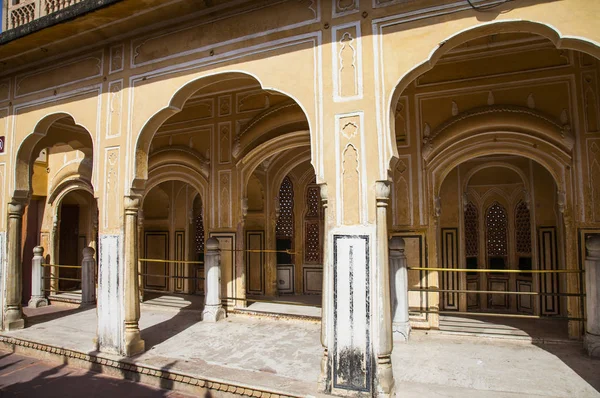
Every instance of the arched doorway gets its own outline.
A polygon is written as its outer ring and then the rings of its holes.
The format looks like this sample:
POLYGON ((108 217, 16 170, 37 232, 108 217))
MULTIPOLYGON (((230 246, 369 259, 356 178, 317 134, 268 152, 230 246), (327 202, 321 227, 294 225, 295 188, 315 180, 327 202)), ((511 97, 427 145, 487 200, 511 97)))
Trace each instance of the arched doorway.
MULTIPOLYGON (((88 247, 97 250, 98 209, 93 195, 88 190, 74 189, 64 193, 62 197, 58 198, 56 207, 57 215, 57 225, 54 234, 55 260, 58 264, 70 266, 81 266, 83 261, 83 250, 88 247)), ((59 279, 50 282, 50 300, 63 300, 68 301, 81 299, 82 280, 82 268, 56 268, 54 273, 59 279)), ((97 275, 97 267, 94 267, 94 275, 97 275)))
POLYGON ((518 156, 496 155, 475 158, 460 164, 447 175, 440 189, 440 263, 441 267, 470 269, 474 272, 460 273, 441 273, 441 288, 451 290, 484 291, 489 293, 443 293, 441 299, 441 309, 448 311, 537 315, 566 315, 566 299, 557 295, 566 290, 566 279, 564 274, 537 274, 525 272, 532 270, 552 270, 565 269, 564 254, 564 228, 559 207, 559 192, 552 176, 544 167, 529 159, 518 156), (480 271, 494 270, 488 273, 480 271))
POLYGON ((141 286, 146 298, 153 297, 152 293, 182 293, 195 294, 203 291, 204 268, 202 264, 204 252, 204 244, 203 209, 201 197, 193 186, 181 180, 167 180, 153 186, 144 196, 138 221, 140 230, 139 243, 141 263, 141 286))
MULTIPOLYGON (((282 178, 278 173, 282 166, 290 173, 299 161, 305 163, 297 173, 311 169, 311 177, 302 176, 302 188, 316 176, 310 162, 310 136, 307 117, 300 105, 290 97, 275 90, 265 90, 253 76, 235 72, 209 76, 194 81, 183 87, 172 100, 178 104, 160 112, 148 121, 138 140, 134 179, 131 192, 135 194, 142 192, 145 197, 142 208, 139 239, 144 240, 143 234, 162 228, 154 211, 162 214, 163 224, 167 222, 167 210, 184 212, 188 225, 185 230, 185 262, 202 261, 205 239, 215 237, 220 241, 222 295, 229 309, 246 306, 246 293, 264 295, 272 298, 278 294, 278 275, 275 232, 277 192, 282 178), (165 184, 176 184, 179 191, 186 182, 196 195, 184 205, 174 203, 175 197, 165 184)), ((289 292, 303 292, 304 264, 300 264, 288 273, 289 292)), ((169 293, 202 294, 202 286, 192 288, 188 283, 184 289, 166 288, 174 283, 169 281, 158 289, 169 293)), ((181 258, 167 258, 175 255, 173 243, 177 236, 170 236, 168 245, 171 251, 155 255, 176 264, 181 258)), ((159 270, 162 280, 177 279, 173 271, 168 271, 163 264, 159 270)), ((150 259, 148 243, 138 254, 141 259, 150 259)), ((300 231, 295 248, 302 244, 300 231)), ((314 269, 321 266, 313 262, 314 269)), ((295 215, 300 220, 304 215, 295 215)))
MULTIPOLYGON (((19 231, 23 237, 21 249, 22 264, 13 257, 11 271, 16 275, 15 282, 18 286, 7 285, 9 314, 5 319, 5 329, 24 327, 20 302, 26 302, 36 294, 36 300, 30 301, 34 307, 46 302, 38 297, 78 304, 82 303, 81 269, 84 249, 90 246, 95 249, 98 219, 93 184, 93 140, 88 130, 77 123, 71 115, 58 113, 48 116, 37 123, 35 131, 24 140, 18 152, 13 200, 13 209, 21 207, 23 214, 22 230, 17 216, 12 231, 19 231), (32 278, 37 277, 32 267, 33 249, 39 245, 43 251, 41 279, 41 293, 32 291, 32 278), (67 292, 70 296, 61 298, 59 294, 67 292), (65 222, 61 236, 60 221, 65 222), (60 264, 61 257, 69 264, 60 264)), ((31 314, 32 323, 37 311, 32 307, 31 314)), ((88 304, 92 302, 95 292, 89 294, 88 304)), ((91 283, 87 289, 95 290, 91 283)), ((96 266, 90 273, 96 273, 96 266)))
POLYGON ((466 273, 422 270, 409 274, 409 291, 414 324, 438 328, 440 311, 491 312, 528 316, 569 317, 569 337, 580 338, 583 319, 578 226, 597 222, 593 215, 598 204, 593 199, 595 176, 590 171, 595 159, 592 142, 583 139, 593 132, 598 109, 592 105, 598 95, 597 89, 584 89, 572 81, 574 76, 584 82, 597 80, 598 61, 584 52, 557 48, 548 35, 538 36, 539 30, 510 30, 510 23, 500 23, 497 33, 475 29, 458 35, 435 52, 432 63, 421 65, 402 80, 398 90, 392 96, 391 126, 395 129, 394 149, 399 156, 392 165, 392 213, 389 221, 391 234, 406 236, 408 261, 418 268, 471 267, 485 270, 466 273), (537 275, 535 270, 542 270, 551 265, 554 270, 563 268, 564 274, 537 275), (431 290, 475 290, 485 291, 477 297, 470 293, 435 292, 431 290), (538 181, 545 181, 543 194, 534 194, 538 181), (480 168, 472 175, 463 174, 475 163, 480 168), (488 293, 496 290, 523 293, 519 295, 488 293), (488 184, 489 193, 481 193, 488 184), (494 272, 483 271, 497 267, 494 272))

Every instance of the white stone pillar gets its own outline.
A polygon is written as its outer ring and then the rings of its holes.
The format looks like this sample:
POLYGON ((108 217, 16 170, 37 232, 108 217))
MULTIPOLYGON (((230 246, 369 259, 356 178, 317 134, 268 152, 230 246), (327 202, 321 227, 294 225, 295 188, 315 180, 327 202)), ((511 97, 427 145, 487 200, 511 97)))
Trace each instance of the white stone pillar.
POLYGON ((376 300, 376 306, 377 316, 375 317, 377 336, 375 348, 376 360, 376 391, 378 397, 394 397, 394 380, 392 370, 391 354, 393 347, 390 293, 389 289, 390 285, 388 253, 387 222, 387 209, 390 192, 390 183, 386 181, 376 181, 376 202, 377 206, 376 221, 376 248, 377 252, 375 288, 376 294, 371 296, 372 300, 376 300))
POLYGON ((124 352, 126 356, 132 356, 144 352, 145 348, 145 342, 141 339, 139 325, 140 310, 138 276, 137 273, 138 264, 137 257, 137 217, 140 204, 140 196, 130 196, 125 198, 125 214, 124 259, 124 310, 125 342, 124 352))
POLYGON ((81 266, 82 268, 82 304, 95 304, 95 267, 96 263, 94 257, 95 252, 93 248, 89 247, 85 247, 83 250, 83 257, 81 266))
POLYGON ((219 242, 215 237, 211 237, 206 241, 205 266, 205 304, 202 316, 203 321, 212 322, 217 322, 225 317, 225 312, 222 307, 221 298, 221 279, 220 256, 219 242))
POLYGON ((22 224, 22 219, 24 207, 24 202, 14 200, 8 204, 8 226, 7 252, 6 283, 4 316, 4 330, 15 330, 25 328, 25 322, 21 304, 22 286, 21 242, 22 224))
POLYGON ((408 341, 411 329, 409 321, 408 302, 408 285, 407 264, 404 239, 396 236, 391 238, 389 242, 389 254, 391 275, 390 280, 390 286, 392 302, 392 322, 393 336, 395 341, 408 341))
POLYGON ((587 320, 584 341, 585 348, 591 357, 600 358, 600 236, 596 235, 587 239, 586 243, 587 255, 585 263, 585 276, 587 320))
POLYGON ((32 292, 31 297, 28 303, 28 307, 33 308, 43 307, 49 305, 43 290, 44 286, 43 276, 44 270, 42 265, 44 260, 43 254, 44 250, 42 246, 36 246, 33 250, 34 255, 32 261, 32 283, 31 290, 32 292))

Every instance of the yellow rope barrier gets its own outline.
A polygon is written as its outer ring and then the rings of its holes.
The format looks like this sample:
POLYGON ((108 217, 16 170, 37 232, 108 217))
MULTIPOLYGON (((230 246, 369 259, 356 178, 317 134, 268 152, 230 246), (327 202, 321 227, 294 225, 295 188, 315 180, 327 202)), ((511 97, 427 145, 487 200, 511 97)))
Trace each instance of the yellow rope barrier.
POLYGON ((56 280, 60 280, 73 281, 80 282, 83 280, 75 278, 57 277, 41 277, 44 279, 56 280))
POLYGON ((571 293, 557 293, 535 292, 526 292, 504 291, 478 290, 437 289, 433 288, 428 289, 418 288, 413 289, 407 289, 412 292, 435 293, 457 293, 480 294, 504 294, 527 295, 555 296, 576 297, 585 297, 585 294, 571 293))
POLYGON ((536 319, 559 320, 583 321, 587 320, 584 318, 561 316, 546 316, 528 315, 520 314, 498 313, 476 312, 447 311, 427 310, 409 309, 409 313, 423 313, 445 315, 458 315, 475 316, 496 317, 517 318, 536 319))
POLYGON ((409 267, 406 269, 411 270, 438 271, 441 272, 468 272, 491 273, 525 273, 523 274, 532 273, 540 274, 549 273, 583 273, 583 270, 512 270, 490 269, 464 269, 438 268, 416 267, 409 267))
POLYGON ((81 268, 81 266, 73 265, 67 265, 49 264, 41 264, 42 267, 50 267, 67 268, 81 268))
POLYGON ((141 258, 143 259, 139 259, 139 261, 144 262, 165 263, 170 263, 191 264, 204 264, 204 262, 200 261, 193 261, 175 260, 171 260, 151 259, 145 259, 141 258))

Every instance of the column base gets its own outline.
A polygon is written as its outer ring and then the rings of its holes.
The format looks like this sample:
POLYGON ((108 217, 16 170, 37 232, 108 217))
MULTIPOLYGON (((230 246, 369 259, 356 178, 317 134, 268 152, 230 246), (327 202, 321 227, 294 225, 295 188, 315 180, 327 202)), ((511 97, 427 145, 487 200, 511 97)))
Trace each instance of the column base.
POLYGON ((394 389, 395 391, 395 381, 393 375, 392 364, 390 355, 385 355, 377 358, 377 398, 391 397, 395 397, 394 389))
POLYGON ((25 328, 25 321, 26 317, 23 313, 20 305, 16 306, 17 305, 8 306, 5 311, 4 324, 4 331, 10 331, 17 330, 25 328))
POLYGON ((225 311, 221 305, 212 306, 206 305, 203 311, 202 316, 202 320, 208 322, 216 322, 221 320, 225 318, 225 311))
POLYGON ((323 393, 327 394, 331 392, 331 384, 330 379, 331 369, 328 354, 328 350, 329 349, 325 348, 321 360, 321 372, 318 381, 318 390, 323 393))
POLYGON ((590 357, 595 358, 600 358, 600 335, 594 335, 586 332, 584 339, 584 346, 590 357))
POLYGON ((393 340, 396 341, 405 342, 409 340, 411 329, 410 322, 406 321, 407 322, 393 322, 392 326, 393 334, 393 340))
POLYGON ((143 353, 145 350, 145 341, 141 339, 138 334, 136 338, 131 341, 126 341, 124 354, 128 357, 134 356, 143 353))
POLYGON ((25 328, 25 320, 23 319, 16 319, 18 320, 8 321, 6 322, 5 329, 7 331, 11 331, 23 329, 25 328))
POLYGON ((44 297, 33 297, 29 300, 28 304, 28 308, 36 308, 48 306, 48 300, 44 297))

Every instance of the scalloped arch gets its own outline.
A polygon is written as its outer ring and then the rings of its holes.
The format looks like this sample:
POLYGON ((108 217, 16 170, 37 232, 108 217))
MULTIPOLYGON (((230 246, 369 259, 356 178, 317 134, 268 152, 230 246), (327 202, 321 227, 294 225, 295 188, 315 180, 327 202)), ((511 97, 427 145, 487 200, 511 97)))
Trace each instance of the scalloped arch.
POLYGON ((390 167, 392 159, 398 156, 397 149, 395 145, 395 129, 394 110, 400 97, 409 84, 419 76, 433 68, 441 57, 457 46, 468 41, 494 34, 520 32, 526 32, 544 37, 551 41, 559 49, 569 49, 583 52, 600 59, 600 44, 584 38, 566 37, 553 27, 537 21, 521 20, 502 20, 482 23, 476 26, 457 32, 443 40, 440 45, 432 50, 428 58, 417 64, 403 75, 399 77, 390 93, 384 93, 386 97, 384 106, 387 113, 385 124, 386 143, 382 151, 387 153, 386 157, 382 162, 381 176, 386 176, 390 167))
MULTIPOLYGON (((28 199, 31 188, 31 180, 33 169, 31 166, 34 153, 38 152, 43 148, 39 147, 44 144, 43 140, 47 137, 48 131, 52 124, 61 119, 66 118, 70 118, 74 124, 85 129, 89 136, 92 147, 92 153, 94 153, 94 140, 90 133, 88 128, 82 124, 77 122, 77 119, 71 114, 67 112, 59 112, 50 114, 39 120, 31 133, 27 135, 18 148, 15 158, 15 174, 13 193, 13 197, 21 199, 28 199)), ((92 158, 92 176, 95 165, 92 158)), ((65 140, 66 137, 61 137, 61 142, 65 140)))

